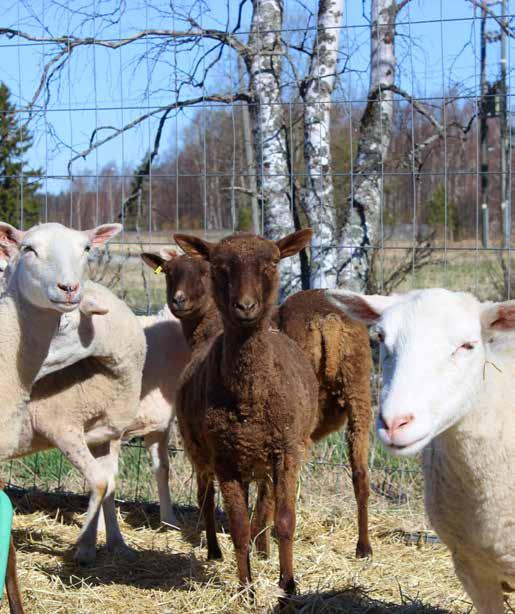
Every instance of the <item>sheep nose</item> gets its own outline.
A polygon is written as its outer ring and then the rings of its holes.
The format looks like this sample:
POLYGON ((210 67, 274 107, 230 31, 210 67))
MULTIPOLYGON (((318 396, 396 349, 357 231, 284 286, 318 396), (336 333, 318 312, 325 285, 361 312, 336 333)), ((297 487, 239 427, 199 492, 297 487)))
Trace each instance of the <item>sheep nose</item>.
POLYGON ((77 282, 73 283, 67 282, 63 283, 57 283, 58 288, 67 294, 71 295, 75 293, 78 289, 79 287, 79 283, 77 282))
POLYGON ((381 416, 381 421, 387 431, 391 439, 400 431, 409 425, 414 421, 415 417, 409 413, 405 415, 399 416, 392 419, 386 419, 381 416))
POLYGON ((257 305, 256 301, 248 300, 241 300, 243 301, 239 301, 235 302, 235 308, 239 311, 246 314, 251 312, 256 306, 257 305))
POLYGON ((186 301, 186 297, 182 291, 178 291, 174 296, 172 299, 172 303, 174 307, 179 308, 183 307, 186 301))

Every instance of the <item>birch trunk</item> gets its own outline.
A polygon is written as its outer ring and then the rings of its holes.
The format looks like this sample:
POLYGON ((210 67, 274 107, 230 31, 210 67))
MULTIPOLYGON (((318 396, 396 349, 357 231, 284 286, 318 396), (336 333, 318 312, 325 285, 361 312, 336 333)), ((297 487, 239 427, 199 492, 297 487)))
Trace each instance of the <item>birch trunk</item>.
POLYGON ((335 288, 337 279, 338 249, 333 189, 330 126, 331 98, 335 85, 341 21, 343 10, 343 0, 320 0, 317 22, 317 35, 312 52, 308 75, 301 90, 304 106, 304 154, 306 169, 306 184, 303 190, 303 205, 310 225, 316 231, 311 243, 310 288, 335 288))
MULTIPOLYGON (((264 233, 267 238, 275 240, 295 230, 291 210, 290 179, 288 169, 280 84, 283 49, 281 38, 281 30, 283 22, 283 0, 253 0, 253 12, 250 37, 248 46, 250 50, 246 60, 250 78, 250 89, 254 102, 250 108, 253 126, 258 192, 261 196, 264 222, 264 233)), ((281 299, 300 288, 300 264, 297 256, 281 262, 281 299)))
POLYGON ((396 61, 394 45, 397 8, 395 0, 372 0, 371 9, 372 18, 371 33, 371 72, 368 102, 361 120, 359 143, 354 165, 354 192, 351 198, 347 220, 342 231, 338 283, 349 289, 362 292, 366 290, 370 266, 371 255, 370 248, 376 244, 379 236, 381 216, 383 183, 382 168, 391 140, 393 117, 393 95, 390 91, 381 89, 393 85, 395 80, 396 61))

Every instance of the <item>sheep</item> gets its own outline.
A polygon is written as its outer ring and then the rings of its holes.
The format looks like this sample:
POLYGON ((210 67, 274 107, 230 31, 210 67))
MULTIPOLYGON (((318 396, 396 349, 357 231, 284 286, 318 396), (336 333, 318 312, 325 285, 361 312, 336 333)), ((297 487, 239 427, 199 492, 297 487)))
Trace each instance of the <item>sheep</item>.
MULTIPOLYGON (((77 542, 75 557, 79 563, 88 564, 95 559, 97 520, 101 504, 106 518, 107 548, 111 551, 130 556, 130 551, 125 544, 117 523, 114 506, 114 489, 121 438, 134 423, 140 402, 142 374, 146 351, 145 335, 136 317, 124 302, 114 296, 107 288, 88 282, 86 292, 94 295, 107 315, 88 317, 81 315, 80 322, 73 332, 89 350, 89 357, 58 371, 48 374, 33 385, 16 448, 11 451, 10 458, 20 457, 56 446, 81 473, 91 487, 91 496, 85 521, 77 542)), ((67 331, 63 337, 71 339, 72 331, 67 331)))
MULTIPOLYGON (((173 415, 173 404, 178 378, 189 357, 189 352, 179 323, 165 306, 161 313, 154 316, 139 316, 138 320, 144 329, 148 348, 143 377, 141 402, 137 415, 126 434, 126 439, 142 436, 151 456, 152 466, 158 486, 161 521, 166 525, 177 525, 178 521, 174 513, 168 483, 169 471, 168 448, 169 432, 173 415)), ((81 320, 76 311, 63 315, 44 362, 37 376, 38 379, 69 364, 71 356, 76 362, 95 353, 93 343, 84 344, 76 331, 81 320)), ((105 313, 95 295, 94 284, 91 288, 85 287, 85 293, 80 305, 80 311, 86 315, 105 313)), ((0 244, 0 257, 3 253, 6 265, 18 252, 15 245, 4 246, 0 244)), ((102 512, 99 517, 99 522, 103 523, 102 512)))
POLYGON ((515 590, 515 412, 513 392, 515 386, 515 347, 512 333, 515 328, 515 301, 500 303, 481 303, 471 294, 438 289, 426 289, 389 297, 369 296, 339 291, 328 291, 328 297, 345 312, 367 324, 375 326, 384 351, 383 384, 377 428, 379 438, 390 452, 399 456, 411 455, 423 450, 423 470, 425 481, 425 505, 429 519, 439 536, 451 551, 456 573, 480 614, 503 614, 503 590, 515 590))
POLYGON ((236 554, 239 582, 252 593, 249 555, 250 529, 247 506, 248 486, 251 481, 272 480, 275 503, 275 528, 279 543, 280 574, 279 587, 287 593, 295 592, 293 569, 293 538, 295 527, 295 489, 301 462, 310 444, 310 437, 317 419, 317 385, 315 375, 308 359, 288 337, 272 330, 270 321, 273 305, 277 298, 279 278, 277 267, 281 259, 295 254, 306 245, 313 232, 304 229, 275 242, 250 234, 232 235, 215 244, 187 235, 175 235, 175 240, 189 256, 201 257, 210 263, 213 294, 223 322, 223 332, 195 351, 181 378, 176 407, 178 424, 185 448, 196 470, 199 506, 203 513, 207 536, 208 559, 221 558, 215 527, 213 479, 218 480, 230 526, 230 531, 236 554))
MULTIPOLYGON (((321 290, 308 290, 291 295, 279 308, 278 321, 279 329, 291 338, 307 353, 316 374, 319 386, 319 420, 311 437, 316 442, 347 425, 347 441, 358 513, 358 541, 356 547, 356 557, 361 558, 372 555, 368 529, 368 500, 369 496, 368 453, 372 412, 371 405, 370 376, 372 361, 368 333, 365 326, 336 310, 321 290)), ((261 527, 257 526, 257 531, 265 537, 261 527)))
POLYGON ((92 245, 100 245, 122 229, 119 224, 100 226, 92 230, 83 232, 72 230, 58 224, 42 224, 23 232, 5 223, 0 223, 0 243, 16 247, 19 251, 7 266, 0 303, 0 354, 2 358, 2 378, 0 388, 0 401, 3 408, 0 421, 0 457, 7 458, 17 446, 26 406, 32 385, 46 357, 50 343, 58 327, 61 315, 77 309, 83 294, 83 282, 87 260, 87 253, 92 245))
POLYGON ((222 322, 211 293, 209 264, 202 259, 177 254, 174 250, 162 250, 160 255, 149 253, 142 253, 142 260, 155 271, 161 271, 165 274, 168 310, 179 320, 182 329, 183 335, 191 351, 194 351, 222 331, 222 322))
MULTIPOLYGON (((308 354, 319 383, 319 420, 312 435, 313 441, 318 441, 330 433, 339 430, 348 422, 347 439, 349 448, 354 488, 357 502, 359 535, 356 550, 356 557, 366 557, 372 554, 368 530, 368 503, 369 491, 368 468, 368 449, 371 418, 370 372, 372 360, 366 326, 341 313, 325 297, 322 290, 301 291, 288 298, 274 313, 275 325, 298 344, 308 354)), ((163 250, 160 255, 146 253, 141 256, 153 270, 162 270, 166 279, 168 304, 173 314, 180 319, 186 339, 193 351, 221 331, 222 323, 211 293, 208 263, 201 259, 178 255, 173 251, 163 250)), ((269 483, 265 481, 260 484, 256 509, 252 524, 251 535, 258 554, 268 558, 270 547, 270 532, 268 528, 272 523, 273 511, 268 490, 269 483)))
POLYGON ((155 316, 141 316, 137 318, 146 336, 147 350, 143 374, 140 405, 136 416, 123 435, 126 440, 139 436, 143 437, 145 446, 149 452, 158 488, 161 522, 169 526, 177 526, 178 521, 174 512, 169 486, 169 468, 168 445, 170 431, 174 413, 175 397, 180 376, 190 357, 190 351, 179 322, 165 306, 161 312, 155 316))

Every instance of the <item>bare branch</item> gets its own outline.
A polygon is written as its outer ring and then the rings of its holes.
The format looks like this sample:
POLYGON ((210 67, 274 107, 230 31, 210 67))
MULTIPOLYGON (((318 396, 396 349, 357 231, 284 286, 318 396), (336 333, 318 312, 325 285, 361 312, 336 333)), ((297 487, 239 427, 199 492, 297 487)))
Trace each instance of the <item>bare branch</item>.
POLYGON ((80 159, 84 159, 97 148, 112 140, 121 134, 133 128, 149 118, 162 113, 191 106, 205 102, 216 102, 228 104, 241 100, 250 101, 249 95, 242 93, 238 93, 230 96, 216 95, 208 95, 175 102, 169 105, 162 106, 140 116, 122 127, 117 129, 110 126, 101 127, 95 130, 106 129, 110 129, 114 130, 111 134, 99 141, 92 143, 93 137, 90 140, 90 145, 84 150, 72 157, 68 163, 68 173, 72 177, 71 168, 74 162, 80 159))
POLYGON ((515 38, 515 31, 499 16, 492 10, 484 0, 466 0, 476 7, 481 9, 485 14, 494 19, 501 29, 510 37, 515 38))
POLYGON ((397 5, 396 9, 395 9, 397 14, 412 0, 401 0, 397 5))

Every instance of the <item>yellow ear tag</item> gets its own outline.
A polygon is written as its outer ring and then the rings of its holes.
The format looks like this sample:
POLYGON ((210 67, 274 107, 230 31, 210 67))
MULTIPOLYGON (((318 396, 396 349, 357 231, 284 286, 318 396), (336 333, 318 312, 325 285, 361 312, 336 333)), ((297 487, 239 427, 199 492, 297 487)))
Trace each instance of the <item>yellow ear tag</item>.
POLYGON ((159 266, 154 270, 154 274, 156 274, 156 275, 162 272, 163 268, 161 265, 159 266))

